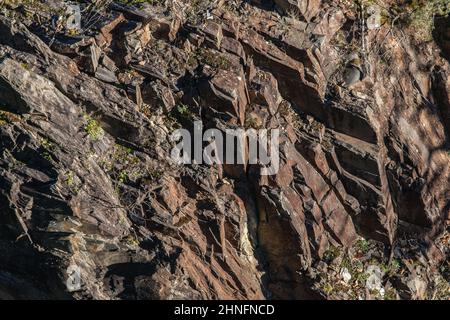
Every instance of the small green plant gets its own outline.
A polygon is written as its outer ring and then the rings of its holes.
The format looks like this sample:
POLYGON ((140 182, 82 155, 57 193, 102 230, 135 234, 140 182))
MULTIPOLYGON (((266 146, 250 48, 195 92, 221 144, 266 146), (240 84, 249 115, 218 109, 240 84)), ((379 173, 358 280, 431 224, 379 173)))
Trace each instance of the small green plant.
POLYGON ((128 174, 126 170, 121 170, 118 175, 118 182, 121 184, 123 184, 126 180, 128 176, 128 174))
POLYGON ((76 194, 79 192, 79 187, 76 180, 75 175, 73 172, 69 170, 66 174, 65 177, 65 182, 69 189, 76 194))
POLYGON ((364 239, 360 240, 359 240, 356 245, 359 251, 360 251, 365 254, 366 253, 369 251, 370 247, 370 242, 364 239))
POLYGON ((131 247, 135 248, 139 246, 140 242, 137 236, 135 235, 131 235, 131 234, 129 235, 123 239, 124 242, 131 247))
POLYGON ((94 119, 86 115, 85 118, 87 122, 84 128, 85 131, 93 141, 97 140, 103 135, 104 131, 98 122, 94 119))
POLYGON ((225 57, 221 55, 217 55, 210 51, 204 52, 204 53, 202 57, 202 62, 209 65, 214 68, 219 69, 226 70, 230 70, 231 66, 231 62, 225 57))
POLYGON ((50 153, 48 151, 44 151, 42 154, 45 159, 51 162, 53 160, 50 153))
POLYGON ((434 20, 433 22, 435 16, 447 16, 450 12, 450 2, 447 0, 428 0, 430 1, 413 0, 411 4, 412 11, 407 20, 408 26, 415 32, 414 35, 418 41, 423 42, 432 40, 432 33, 434 29, 434 20))
POLYGON ((392 259, 389 264, 384 264, 381 266, 383 271, 389 276, 391 276, 395 275, 400 268, 401 267, 401 263, 396 259, 392 259))
POLYGON ((53 145, 49 139, 45 138, 44 137, 41 141, 41 145, 44 149, 48 150, 52 150, 53 149, 53 145))
POLYGON ((79 35, 79 30, 77 29, 70 29, 68 30, 67 31, 67 35, 71 37, 75 37, 75 36, 79 35))
POLYGON ((325 251, 323 256, 323 260, 328 264, 334 261, 340 254, 340 252, 339 248, 336 247, 331 245, 328 250, 325 251))
POLYGON ((159 179, 163 176, 163 172, 159 170, 155 169, 151 170, 148 170, 148 177, 153 180, 155 180, 159 179))
POLYGON ((51 155, 53 150, 54 152, 54 146, 49 139, 45 138, 44 137, 41 141, 42 155, 46 160, 51 161, 53 160, 52 155, 51 155))
POLYGON ((30 70, 30 66, 26 63, 22 63, 20 64, 22 68, 26 70, 30 70))
POLYGON ((195 66, 197 63, 210 66, 215 69, 230 70, 232 65, 230 61, 223 55, 213 51, 204 49, 198 49, 192 53, 187 62, 190 67, 195 66))
POLYGON ((326 295, 330 295, 333 291, 333 287, 331 283, 326 283, 323 288, 323 290, 326 295))
POLYGON ((355 275, 354 280, 360 284, 364 284, 367 280, 369 278, 369 274, 367 272, 363 271, 361 272, 359 272, 355 273, 355 275))
POLYGON ((258 119, 253 117, 249 117, 245 119, 245 124, 244 124, 246 129, 253 129, 257 130, 262 128, 262 125, 258 119))
POLYGON ((69 187, 73 187, 75 184, 74 175, 72 171, 70 171, 67 173, 66 182, 69 187))
POLYGON ((176 109, 177 113, 183 116, 188 116, 190 113, 189 107, 187 105, 180 103, 182 104, 177 105, 176 109))
POLYGON ((16 115, 12 113, 5 111, 0 110, 0 126, 13 123, 16 122, 20 122, 20 118, 16 115))
POLYGON ((126 147, 115 143, 110 153, 105 154, 100 161, 100 164, 103 170, 104 170, 111 176, 113 180, 117 182, 117 186, 118 190, 120 186, 128 181, 132 181, 134 182, 147 175, 145 169, 141 160, 130 147, 126 147))

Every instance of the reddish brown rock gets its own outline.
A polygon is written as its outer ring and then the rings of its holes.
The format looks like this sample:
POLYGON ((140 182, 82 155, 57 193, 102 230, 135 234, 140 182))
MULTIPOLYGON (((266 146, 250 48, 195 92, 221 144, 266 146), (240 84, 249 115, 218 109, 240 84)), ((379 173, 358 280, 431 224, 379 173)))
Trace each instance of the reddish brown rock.
MULTIPOLYGON (((53 42, 35 24, 0 16, 0 130, 0 279, 0 298, 155 299, 271 299, 444 298, 448 282, 449 164, 448 144, 450 105, 445 39, 418 44, 411 33, 387 24, 364 34, 370 49, 359 53, 358 13, 341 2, 303 1, 252 1, 235 9, 222 3, 194 16, 183 16, 184 10, 151 5, 128 7, 113 3, 103 11, 105 17, 80 36, 57 33, 53 42), (194 121, 203 120, 204 129, 280 129, 279 150, 280 169, 271 176, 261 176, 259 164, 178 165, 171 158, 171 133, 180 127, 192 131, 194 121), (379 292, 367 291, 363 280, 374 263, 385 272, 379 292), (340 80, 349 60, 365 74, 351 89, 342 87, 340 80), (81 287, 76 289, 65 286, 73 269, 80 273, 81 287)), ((437 30, 446 29, 436 21, 437 30)))

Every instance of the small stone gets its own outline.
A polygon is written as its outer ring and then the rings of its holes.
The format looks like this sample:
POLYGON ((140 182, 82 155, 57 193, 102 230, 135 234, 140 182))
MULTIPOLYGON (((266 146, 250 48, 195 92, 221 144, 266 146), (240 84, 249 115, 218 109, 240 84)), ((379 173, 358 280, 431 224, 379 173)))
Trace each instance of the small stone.
POLYGON ((367 26, 369 30, 371 30, 378 29, 381 25, 381 12, 380 7, 376 5, 371 5, 373 6, 368 7, 367 11, 370 16, 368 17, 367 22, 367 26))
POLYGON ((66 25, 67 30, 81 30, 81 13, 80 6, 78 5, 69 5, 67 8, 67 14, 69 17, 67 18, 66 25))
POLYGON ((349 87, 355 84, 361 80, 361 73, 359 69, 355 67, 351 66, 350 66, 346 68, 344 72, 343 79, 345 87, 349 87))
POLYGON ((340 275, 344 281, 345 283, 349 283, 349 282, 352 278, 352 277, 348 269, 344 267, 341 271, 340 275))
POLYGON ((90 53, 92 66, 94 73, 97 69, 101 53, 101 51, 99 47, 95 44, 92 44, 90 47, 90 53))
POLYGON ((115 73, 103 67, 99 66, 96 71, 95 73, 95 77, 100 80, 109 83, 117 83, 118 81, 116 76, 115 73))
POLYGON ((383 273, 380 268, 379 266, 374 265, 370 265, 366 271, 366 272, 369 276, 366 281, 366 288, 371 291, 373 290, 379 292, 381 291, 382 287, 382 279, 383 273))

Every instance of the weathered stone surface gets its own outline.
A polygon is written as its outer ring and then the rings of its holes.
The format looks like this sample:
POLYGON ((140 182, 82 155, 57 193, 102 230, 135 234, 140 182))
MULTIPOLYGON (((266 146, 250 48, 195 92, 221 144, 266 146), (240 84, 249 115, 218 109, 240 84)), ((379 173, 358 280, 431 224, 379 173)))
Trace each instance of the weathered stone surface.
POLYGON ((19 21, 0 13, 0 298, 9 299, 272 299, 444 298, 448 285, 450 171, 448 147, 450 104, 450 88, 446 25, 435 19, 440 36, 418 46, 411 33, 391 24, 363 32, 371 50, 358 50, 360 19, 354 7, 335 1, 280 1, 247 1, 234 11, 222 3, 200 13, 189 7, 164 7, 157 4, 129 7, 114 2, 103 9, 102 19, 72 35, 46 21, 37 22, 19 21), (280 129, 280 169, 272 176, 260 176, 260 164, 176 165, 170 157, 172 130, 182 127, 192 131, 194 121, 203 120, 204 129, 280 129), (363 280, 372 269, 383 270, 382 292, 369 292, 363 280), (359 78, 347 87, 342 81, 349 66, 358 67, 359 78), (65 286, 74 269, 81 284, 75 289, 65 286))

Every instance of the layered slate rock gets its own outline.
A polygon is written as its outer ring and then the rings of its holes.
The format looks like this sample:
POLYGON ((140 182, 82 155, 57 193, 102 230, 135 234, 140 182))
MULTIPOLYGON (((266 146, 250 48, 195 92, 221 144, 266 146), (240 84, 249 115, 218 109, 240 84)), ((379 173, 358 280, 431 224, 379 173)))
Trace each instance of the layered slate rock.
POLYGON ((342 85, 342 75, 359 38, 352 39, 358 24, 355 11, 334 1, 239 1, 239 10, 219 2, 201 14, 182 16, 178 9, 144 5, 140 10, 114 3, 104 8, 103 17, 81 35, 62 34, 48 35, 51 25, 33 23, 0 14, 0 298, 117 299, 248 299, 372 298, 374 294, 365 290, 364 273, 374 260, 386 271, 381 297, 423 298, 416 281, 424 281, 435 297, 439 297, 437 281, 448 277, 449 169, 449 71, 445 39, 427 42, 417 49, 410 34, 385 26, 363 34, 367 42, 378 46, 362 56, 365 76, 349 89, 342 85), (280 129, 280 166, 275 175, 260 175, 261 166, 252 164, 179 165, 172 160, 170 134, 178 127, 193 131, 193 122, 202 120, 205 129, 280 129), (76 272, 78 285, 74 290, 68 283, 76 272), (352 283, 342 284, 342 273, 350 274, 352 283))

